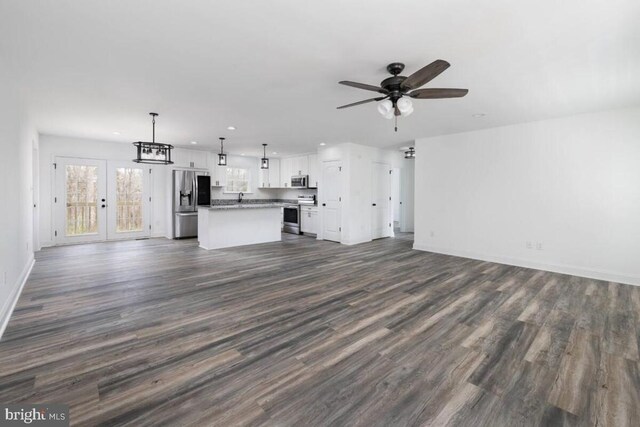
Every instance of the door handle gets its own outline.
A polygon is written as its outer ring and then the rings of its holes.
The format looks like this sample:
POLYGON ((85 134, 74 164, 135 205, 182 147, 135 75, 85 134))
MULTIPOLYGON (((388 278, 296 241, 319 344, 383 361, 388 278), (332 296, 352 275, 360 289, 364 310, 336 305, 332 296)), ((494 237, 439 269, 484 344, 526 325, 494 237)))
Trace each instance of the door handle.
POLYGON ((104 208, 106 207, 106 204, 102 204, 101 207, 104 208))
POLYGON ((104 199, 101 199, 101 202, 104 202, 102 203, 106 202, 106 199, 102 198, 104 199))
POLYGON ((325 207, 326 205, 326 203, 322 203, 322 206, 325 207))
POLYGON ((371 205, 375 207, 376 205, 376 203, 374 203, 371 205))

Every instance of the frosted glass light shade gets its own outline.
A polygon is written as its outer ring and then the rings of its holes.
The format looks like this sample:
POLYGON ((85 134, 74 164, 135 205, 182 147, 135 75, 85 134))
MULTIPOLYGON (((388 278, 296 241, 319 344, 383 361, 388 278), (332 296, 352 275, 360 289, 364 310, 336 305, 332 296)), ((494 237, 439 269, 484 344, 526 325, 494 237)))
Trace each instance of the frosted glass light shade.
POLYGON ((411 100, 403 97, 398 100, 396 104, 401 113, 403 113, 407 112, 413 108, 411 100))
POLYGON ((389 112, 393 110, 393 104, 390 100, 386 100, 378 104, 378 109, 379 113, 386 117, 386 116, 389 112))

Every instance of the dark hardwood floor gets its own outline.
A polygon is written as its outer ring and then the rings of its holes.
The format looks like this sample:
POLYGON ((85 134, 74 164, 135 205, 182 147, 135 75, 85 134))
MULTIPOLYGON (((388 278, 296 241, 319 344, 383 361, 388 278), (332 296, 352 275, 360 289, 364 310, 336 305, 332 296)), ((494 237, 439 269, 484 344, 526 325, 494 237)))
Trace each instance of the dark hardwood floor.
POLYGON ((410 234, 351 247, 288 235, 286 241, 225 250, 203 251, 194 240, 176 241, 158 239, 51 248, 38 252, 36 264, 0 344, 0 402, 69 403, 72 422, 76 425, 202 425, 353 426, 458 425, 462 426, 573 425, 613 426, 638 425, 640 418, 640 375, 638 350, 640 288, 411 250, 410 234))

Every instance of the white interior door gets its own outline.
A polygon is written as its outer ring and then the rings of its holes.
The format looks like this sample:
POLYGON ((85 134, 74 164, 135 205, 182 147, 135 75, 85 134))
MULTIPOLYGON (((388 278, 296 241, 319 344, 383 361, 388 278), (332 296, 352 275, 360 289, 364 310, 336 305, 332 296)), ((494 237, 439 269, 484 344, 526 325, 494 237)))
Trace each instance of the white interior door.
POLYGON ((322 203, 323 217, 323 239, 332 241, 341 242, 341 196, 340 192, 342 187, 341 177, 342 163, 339 161, 324 161, 322 169, 322 183, 323 199, 322 203))
POLYGON ((54 238, 57 244, 77 243, 106 240, 107 231, 106 216, 106 162, 102 160, 56 157, 55 182, 56 193, 54 200, 55 221, 54 238))
POLYGON ((391 236, 392 227, 391 206, 391 177, 389 165, 381 163, 374 162, 372 169, 372 239, 374 239, 391 236))
POLYGON ((112 240, 148 237, 150 233, 149 221, 150 215, 150 201, 149 196, 150 178, 149 167, 130 162, 114 162, 108 161, 107 184, 107 239, 112 240))

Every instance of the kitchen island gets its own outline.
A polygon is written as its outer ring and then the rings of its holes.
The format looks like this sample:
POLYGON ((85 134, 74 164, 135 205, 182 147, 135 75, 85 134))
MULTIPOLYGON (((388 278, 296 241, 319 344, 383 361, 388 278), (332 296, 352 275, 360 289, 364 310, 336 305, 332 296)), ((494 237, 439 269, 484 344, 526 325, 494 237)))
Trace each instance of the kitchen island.
POLYGON ((283 205, 279 203, 259 204, 214 205, 198 208, 198 239, 200 247, 209 250, 277 241, 281 241, 281 209, 283 205))

